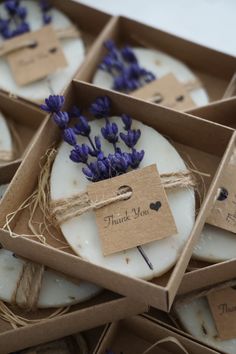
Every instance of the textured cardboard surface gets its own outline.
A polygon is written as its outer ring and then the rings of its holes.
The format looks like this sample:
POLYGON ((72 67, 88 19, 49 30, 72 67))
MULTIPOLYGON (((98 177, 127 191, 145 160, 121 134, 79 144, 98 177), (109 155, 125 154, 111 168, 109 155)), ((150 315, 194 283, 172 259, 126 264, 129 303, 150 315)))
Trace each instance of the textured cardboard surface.
MULTIPOLYGON (((98 96, 108 94, 112 100, 114 112, 124 112, 156 129, 162 134, 168 137, 174 143, 178 150, 187 161, 191 160, 195 168, 211 175, 206 181, 208 186, 213 177, 215 185, 215 179, 223 168, 229 156, 224 154, 233 133, 232 129, 189 116, 178 112, 137 100, 128 96, 100 89, 91 85, 80 82, 73 82, 67 90, 65 109, 73 104, 82 102, 84 107, 98 96)), ((47 235, 47 241, 52 247, 45 246, 32 239, 20 237, 12 239, 5 230, 0 233, 0 240, 4 246, 25 257, 33 259, 37 262, 45 264, 64 273, 70 274, 73 278, 83 278, 116 292, 123 294, 167 311, 170 307, 176 293, 184 272, 191 256, 192 249, 198 237, 205 222, 206 212, 215 196, 213 188, 203 203, 188 242, 187 242, 175 267, 165 275, 149 282, 125 276, 90 263, 74 255, 70 248, 62 251, 55 248, 61 245, 47 235)), ((40 168, 39 163, 40 159, 52 143, 58 141, 60 132, 50 119, 44 123, 45 124, 26 157, 13 181, 11 188, 5 196, 0 208, 1 226, 6 222, 4 216, 16 209, 33 191, 36 185, 40 168)), ((27 209, 14 220, 11 226, 14 231, 19 234, 29 233, 27 222, 29 215, 27 209)), ((56 236, 61 238, 60 234, 56 236)))
MULTIPOLYGON (((235 277, 235 272, 236 260, 234 259, 222 262, 215 264, 211 264, 207 262, 202 262, 195 260, 191 260, 188 267, 188 272, 186 272, 181 283, 178 293, 182 294, 186 293, 206 287, 225 281, 229 280, 235 277)), ((235 129, 236 125, 235 115, 236 109, 236 98, 232 97, 224 101, 219 101, 211 104, 188 112, 190 113, 216 123, 231 127, 231 128, 235 129)), ((219 183, 217 183, 216 188, 221 187, 224 170, 219 177, 219 183)))
MULTIPOLYGON (((10 324, 0 319, 0 353, 8 353, 14 351, 23 349, 58 339, 62 337, 93 328, 108 323, 113 317, 114 321, 143 312, 147 309, 145 306, 126 298, 120 298, 116 295, 107 291, 105 291, 93 299, 71 307, 69 312, 59 317, 52 319, 47 319, 41 323, 31 324, 21 328, 13 329, 10 324)), ((19 313, 19 314, 32 319, 41 318, 46 318, 53 311, 49 310, 39 310, 31 314, 19 313)))
POLYGON ((126 44, 143 46, 149 48, 155 48, 164 52, 184 62, 190 68, 203 84, 209 95, 210 101, 221 99, 235 71, 236 63, 236 59, 232 56, 216 51, 165 32, 124 17, 113 17, 101 33, 86 60, 79 70, 76 76, 77 79, 89 82, 91 81, 98 66, 106 52, 103 46, 104 41, 108 39, 113 39, 119 45, 126 44))
MULTIPOLYGON (((193 341, 163 326, 157 321, 145 318, 145 317, 138 316, 123 320, 117 323, 114 323, 107 327, 96 349, 92 354, 105 354, 107 349, 111 349, 114 353, 141 354, 156 342, 167 337, 171 337, 178 341, 188 352, 190 354, 216 354, 217 352, 193 341)), ((180 353, 177 347, 173 347, 172 343, 167 343, 161 346, 156 349, 155 353, 168 354, 180 353)))
POLYGON ((235 117, 236 107, 236 98, 232 97, 222 101, 218 101, 209 105, 191 110, 188 111, 188 113, 208 120, 214 122, 231 127, 235 129, 236 127, 236 121, 235 117))

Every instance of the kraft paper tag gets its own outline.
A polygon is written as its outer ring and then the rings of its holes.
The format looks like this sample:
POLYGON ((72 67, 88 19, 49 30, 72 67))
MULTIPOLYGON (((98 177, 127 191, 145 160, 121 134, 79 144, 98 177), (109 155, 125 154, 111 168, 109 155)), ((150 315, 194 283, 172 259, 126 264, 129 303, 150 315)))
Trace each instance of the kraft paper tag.
POLYGON ((212 313, 218 333, 220 340, 226 340, 236 338, 236 291, 232 288, 228 288, 213 292, 207 295, 208 302, 212 313))
POLYGON ((196 105, 192 99, 187 89, 183 84, 178 81, 174 75, 170 73, 161 78, 155 80, 144 86, 136 91, 132 92, 132 96, 143 99, 147 100, 150 102, 158 104, 178 110, 184 110, 196 107, 196 105))
POLYGON ((116 195, 120 187, 127 186, 132 189, 132 196, 127 200, 122 200, 96 210, 96 220, 102 245, 103 252, 104 256, 128 249, 171 236, 177 233, 176 225, 169 206, 166 194, 162 185, 160 176, 155 165, 151 165, 142 169, 134 171, 128 173, 117 177, 92 184, 88 188, 88 193, 90 200, 95 201, 108 199, 116 195))
POLYGON ((235 181, 236 177, 236 165, 229 164, 222 178, 221 183, 221 193, 216 201, 210 214, 207 219, 207 223, 226 230, 236 233, 236 185, 235 181))
POLYGON ((67 62, 62 49, 57 35, 52 26, 45 26, 41 29, 34 32, 30 32, 6 41, 4 45, 5 49, 14 47, 18 48, 21 42, 23 46, 26 43, 32 43, 31 45, 16 50, 7 55, 7 59, 11 69, 12 73, 17 84, 23 86, 46 77, 54 72, 67 66, 67 62))

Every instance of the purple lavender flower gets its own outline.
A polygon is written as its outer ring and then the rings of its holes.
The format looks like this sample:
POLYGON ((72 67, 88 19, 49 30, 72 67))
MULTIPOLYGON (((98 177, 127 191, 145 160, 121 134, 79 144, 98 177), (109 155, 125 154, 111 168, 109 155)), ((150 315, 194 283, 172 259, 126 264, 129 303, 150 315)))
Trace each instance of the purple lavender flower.
POLYGON ((141 152, 136 151, 138 150, 132 149, 132 153, 129 153, 129 158, 130 166, 132 169, 136 169, 138 168, 140 164, 143 159, 145 153, 144 150, 139 151, 141 152))
POLYGON ((101 141, 99 137, 97 136, 95 136, 94 141, 95 139, 95 144, 97 151, 101 152, 101 141))
POLYGON ((109 97, 107 96, 102 96, 104 97, 100 97, 96 98, 95 102, 91 105, 90 110, 93 115, 97 118, 105 118, 109 116, 110 112, 110 107, 111 103, 109 97))
POLYGON ((56 95, 50 95, 49 98, 45 99, 45 104, 44 104, 40 106, 42 110, 43 110, 50 113, 58 113, 62 108, 64 104, 65 100, 64 96, 56 95))
POLYGON ((9 13, 13 15, 17 12, 19 4, 19 1, 15 0, 5 0, 4 5, 5 8, 9 13))
POLYGON ((138 167, 144 156, 144 151, 138 151, 134 149, 139 139, 141 134, 140 130, 132 130, 132 121, 131 117, 125 114, 121 114, 121 119, 124 125, 124 132, 119 132, 118 125, 114 122, 110 122, 108 118, 111 106, 110 99, 106 96, 97 98, 90 108, 90 109, 97 118, 105 117, 105 126, 101 128, 101 133, 103 138, 113 145, 114 153, 110 153, 107 157, 102 150, 102 142, 100 136, 91 137, 91 127, 86 117, 81 114, 81 110, 76 107, 72 109, 69 113, 61 110, 65 100, 63 96, 50 96, 45 100, 45 104, 40 107, 48 112, 54 112, 53 118, 58 127, 62 129, 62 134, 63 140, 73 147, 70 154, 70 159, 76 163, 81 163, 86 165, 82 170, 87 179, 94 182, 114 177, 120 175, 138 167), (83 136, 88 139, 88 144, 78 145, 76 135, 83 136), (129 152, 124 152, 119 145, 119 136, 131 151, 129 152), (73 117, 76 121, 74 125, 68 126, 73 117), (88 160, 93 157, 92 161, 88 160))
POLYGON ((120 134, 120 138, 123 140, 127 147, 132 148, 136 145, 141 135, 141 131, 139 129, 137 130, 129 130, 128 129, 127 134, 125 134, 121 132, 120 134))
POLYGON ((122 113, 121 118, 124 124, 124 129, 127 131, 131 129, 132 121, 131 117, 129 115, 123 114, 122 113))
POLYGON ((103 136, 103 138, 107 140, 109 143, 116 144, 118 140, 118 127, 116 123, 113 123, 107 122, 105 127, 103 127, 101 128, 101 132, 103 136))
POLYGON ((115 175, 119 175, 127 172, 128 169, 130 165, 130 161, 129 156, 127 153, 118 152, 113 155, 111 154, 110 153, 109 158, 111 163, 112 169, 115 173, 115 175))
POLYGON ((73 146, 77 145, 76 136, 73 129, 71 128, 66 128, 65 130, 64 128, 63 137, 64 141, 65 141, 69 144, 73 146))
POLYGON ((80 120, 78 124, 76 124, 74 128, 74 132, 78 135, 87 136, 89 136, 91 131, 91 128, 89 124, 87 119, 83 116, 80 116, 80 120))
POLYGON ((137 63, 138 61, 131 47, 127 46, 125 46, 125 47, 121 49, 121 54, 124 60, 130 63, 137 63))
POLYGON ((39 5, 41 9, 42 13, 42 17, 44 25, 46 25, 50 24, 52 20, 52 16, 47 13, 51 10, 51 6, 47 0, 39 0, 39 5))
POLYGON ((42 17, 43 19, 43 23, 46 25, 50 24, 52 21, 52 16, 46 13, 43 13, 42 17))
POLYGON ((105 41, 104 44, 105 48, 110 51, 115 50, 116 48, 114 41, 110 39, 109 39, 105 41))
POLYGON ((85 144, 79 145, 77 144, 71 152, 70 155, 70 159, 75 162, 78 163, 84 163, 86 164, 88 160, 89 152, 89 147, 85 144))
POLYGON ((140 67, 138 60, 134 52, 131 47, 127 46, 124 47, 119 50, 111 39, 103 43, 108 52, 103 59, 99 67, 101 69, 109 73, 113 76, 113 89, 119 91, 128 93, 137 89, 152 81, 156 78, 154 74, 144 68, 140 67))
POLYGON ((59 128, 63 129, 67 128, 70 118, 69 120, 69 116, 67 112, 58 112, 53 115, 53 119, 56 124, 57 124, 59 128))

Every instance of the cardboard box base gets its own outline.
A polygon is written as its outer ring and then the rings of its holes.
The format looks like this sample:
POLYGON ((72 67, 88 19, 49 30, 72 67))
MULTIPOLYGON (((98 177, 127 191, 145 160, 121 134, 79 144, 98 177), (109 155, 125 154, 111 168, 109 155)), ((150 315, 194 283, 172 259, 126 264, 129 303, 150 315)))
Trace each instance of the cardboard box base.
MULTIPOLYGON (((142 316, 139 316, 127 319, 111 324, 104 333, 96 349, 93 354, 105 354, 109 349, 116 354, 120 353, 131 354, 141 354, 156 342, 167 337, 171 337, 175 339, 187 350, 189 354, 216 354, 218 352, 203 346, 185 337, 180 334, 165 327, 153 319, 149 319, 142 316)), ((157 347, 155 351, 149 352, 152 353, 169 354, 181 352, 178 348, 169 342, 158 347, 157 347)))
POLYGON ((108 291, 105 291, 98 296, 88 301, 71 307, 68 313, 52 319, 47 319, 47 318, 53 310, 39 310, 34 313, 23 315, 31 319, 40 318, 46 318, 46 320, 42 322, 28 325, 24 327, 13 329, 11 325, 0 318, 0 353, 7 353, 37 345, 58 339, 62 337, 103 325, 112 320, 114 321, 146 311, 147 307, 144 305, 127 298, 122 298, 108 291))
MULTIPOLYGON (((232 139, 233 130, 171 110, 144 102, 130 97, 105 90, 80 82, 74 81, 68 89, 66 95, 66 104, 64 109, 76 103, 83 102, 83 106, 88 106, 97 97, 103 95, 109 95, 112 101, 114 112, 126 113, 152 127, 171 140, 176 146, 186 161, 191 161, 198 171, 211 174, 205 180, 206 190, 213 180, 209 194, 204 201, 189 239, 175 267, 163 276, 150 282, 135 278, 128 277, 88 262, 74 255, 69 247, 65 250, 57 250, 62 245, 46 235, 49 246, 38 243, 36 239, 20 237, 12 238, 7 231, 0 231, 0 241, 5 248, 13 250, 17 254, 45 265, 76 278, 85 279, 123 295, 132 297, 139 301, 167 311, 169 310, 173 301, 183 274, 191 256, 192 249, 205 222, 207 212, 215 196, 216 191, 214 187, 216 178, 227 163, 229 157, 229 153, 233 148, 234 141, 232 139)), ((5 216, 18 208, 29 196, 35 189, 40 171, 39 162, 49 147, 59 139, 59 131, 49 119, 44 125, 37 139, 22 164, 12 184, 1 205, 0 211, 1 225, 5 224, 5 216), (18 181, 24 181, 24 188, 18 181)), ((29 215, 27 209, 17 216, 11 225, 12 231, 20 234, 31 234, 27 224, 29 215)), ((53 234, 60 239, 61 235, 53 234)))

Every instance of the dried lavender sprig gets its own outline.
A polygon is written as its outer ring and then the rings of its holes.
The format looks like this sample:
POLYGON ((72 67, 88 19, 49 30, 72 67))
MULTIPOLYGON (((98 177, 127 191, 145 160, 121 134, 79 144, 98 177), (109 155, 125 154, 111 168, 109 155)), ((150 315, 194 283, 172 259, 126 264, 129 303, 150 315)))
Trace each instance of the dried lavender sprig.
POLYGON ((30 31, 30 27, 26 20, 27 15, 27 11, 26 7, 22 6, 21 5, 20 0, 5 0, 4 2, 4 6, 8 16, 8 18, 4 18, 0 17, 0 34, 1 34, 3 38, 8 39, 15 37, 15 36, 23 34, 30 31))
POLYGON ((132 118, 123 114, 121 118, 124 124, 124 129, 127 133, 119 132, 117 124, 113 122, 109 122, 110 108, 111 104, 110 99, 106 96, 97 98, 91 105, 90 110, 96 118, 105 118, 106 124, 101 129, 101 133, 103 138, 113 145, 114 149, 114 154, 110 154, 106 157, 102 150, 102 145, 100 137, 96 136, 92 140, 91 133, 91 128, 86 117, 81 115, 81 111, 78 107, 73 107, 73 114, 62 111, 63 106, 65 101, 63 96, 50 96, 45 100, 45 104, 41 106, 44 111, 54 113, 53 118, 55 122, 63 132, 63 138, 66 142, 74 147, 70 157, 74 162, 87 164, 83 171, 87 179, 94 182, 119 175, 128 172, 129 169, 137 169, 144 156, 144 151, 138 151, 134 148, 138 141, 141 134, 140 130, 132 130, 132 118), (87 148, 82 148, 77 143, 76 135, 87 137, 91 146, 84 144, 87 148), (119 137, 123 140, 126 145, 131 151, 129 152, 123 152, 117 144, 119 143, 119 137), (74 113, 79 122, 72 127, 69 127, 70 120, 74 113), (91 162, 88 161, 88 155, 96 158, 96 160, 91 162))
MULTIPOLYGON (((27 8, 21 5, 21 0, 4 0, 4 6, 7 12, 8 18, 2 18, 0 15, 0 33, 4 39, 9 39, 28 32, 30 31, 30 24, 26 21, 28 13, 27 8)), ((49 13, 51 6, 47 0, 39 0, 39 4, 42 14, 42 20, 44 25, 49 25, 52 21, 52 17, 49 13)))
POLYGON ((49 13, 49 12, 51 9, 52 8, 48 1, 49 0, 39 0, 39 4, 42 14, 42 18, 44 25, 47 25, 51 23, 52 21, 52 17, 49 13))
POLYGON ((124 92, 128 93, 135 90, 156 79, 155 75, 151 72, 140 66, 137 58, 131 47, 127 46, 124 47, 119 50, 115 45, 115 44, 112 40, 104 41, 104 45, 108 52, 103 59, 99 67, 101 69, 109 73, 113 76, 113 89, 124 92))

